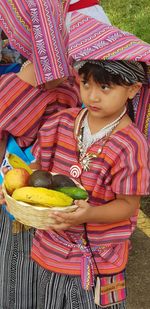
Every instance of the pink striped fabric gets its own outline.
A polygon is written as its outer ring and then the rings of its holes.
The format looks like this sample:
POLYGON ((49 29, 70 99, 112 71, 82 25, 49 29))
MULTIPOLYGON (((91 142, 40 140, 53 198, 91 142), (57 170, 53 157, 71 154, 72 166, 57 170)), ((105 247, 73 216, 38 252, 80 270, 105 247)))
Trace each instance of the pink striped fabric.
POLYGON ((150 46, 148 43, 144 42, 132 34, 122 31, 119 29, 110 25, 102 23, 90 17, 73 11, 72 16, 71 25, 69 33, 69 55, 70 61, 74 60, 78 61, 90 59, 95 59, 123 60, 127 60, 142 61, 150 64, 150 46))
MULTIPOLYGON (((107 59, 112 60, 118 60, 141 61, 147 63, 147 65, 150 65, 150 44, 144 42, 132 34, 122 31, 115 27, 100 22, 90 17, 74 12, 72 15, 71 26, 69 36, 69 56, 70 62, 86 60, 90 59, 97 60, 107 59)), ((150 90, 149 86, 146 87, 144 86, 140 93, 136 97, 133 101, 134 109, 135 109, 136 123, 141 131, 150 139, 150 90)), ((150 73, 149 76, 150 79, 150 73)))
MULTIPOLYGON (((150 178, 148 166, 148 146, 145 139, 135 125, 131 124, 125 128, 113 134, 106 143, 101 154, 97 157, 93 158, 89 171, 83 171, 78 181, 82 184, 89 194, 89 203, 95 207, 105 204, 115 199, 115 194, 136 195, 149 195, 149 180, 150 178)), ((32 149, 34 156, 41 161, 42 169, 64 174, 70 177, 70 167, 78 163, 77 141, 74 135, 74 128, 75 120, 81 110, 76 108, 63 111, 47 120, 39 131, 37 140, 32 149)), ((32 252, 32 257, 41 265, 45 268, 55 272, 76 275, 80 275, 87 261, 86 257, 91 258, 90 253, 86 251, 84 244, 84 227, 81 225, 59 233, 48 231, 37 231, 34 240, 32 252)), ((88 237, 98 265, 100 273, 105 274, 115 273, 123 270, 127 262, 128 256, 128 241, 135 227, 137 218, 137 212, 133 217, 128 220, 112 224, 87 224, 88 237)), ((98 141, 90 147, 91 153, 97 154, 102 142, 98 141)), ((81 111, 85 113, 86 109, 81 111)))
POLYGON ((61 0, 50 1, 52 0, 24 0, 20 1, 16 0, 0 0, 0 26, 7 35, 12 46, 17 50, 26 58, 33 62, 38 85, 42 84, 53 79, 61 78, 70 74, 67 59, 67 52, 68 36, 65 25, 63 15, 61 0))
POLYGON ((21 80, 18 76, 13 73, 0 76, 0 140, 3 136, 3 134, 10 134, 15 137, 20 147, 26 147, 30 145, 35 140, 38 130, 42 124, 46 121, 49 116, 54 114, 66 108, 80 106, 79 98, 79 90, 77 85, 72 86, 67 82, 62 84, 54 90, 49 90, 43 91, 37 88, 35 88, 21 80))

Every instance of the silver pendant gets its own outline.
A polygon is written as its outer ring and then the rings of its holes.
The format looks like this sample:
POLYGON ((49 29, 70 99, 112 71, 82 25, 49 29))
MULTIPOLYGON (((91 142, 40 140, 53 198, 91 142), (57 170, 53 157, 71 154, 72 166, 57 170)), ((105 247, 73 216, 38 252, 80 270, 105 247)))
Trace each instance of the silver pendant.
POLYGON ((94 154, 88 153, 83 157, 85 158, 81 159, 80 158, 80 162, 82 166, 84 171, 88 171, 90 168, 90 164, 92 160, 92 159, 98 157, 94 154))

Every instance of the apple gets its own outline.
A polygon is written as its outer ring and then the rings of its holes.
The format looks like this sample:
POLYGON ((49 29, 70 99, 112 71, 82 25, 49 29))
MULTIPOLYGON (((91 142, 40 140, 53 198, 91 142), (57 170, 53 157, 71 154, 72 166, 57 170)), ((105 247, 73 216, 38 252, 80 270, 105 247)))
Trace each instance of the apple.
POLYGON ((12 194, 15 189, 23 187, 28 185, 28 182, 30 174, 23 168, 12 168, 14 169, 10 170, 5 174, 4 179, 4 184, 6 189, 8 193, 8 194, 12 195, 12 194))

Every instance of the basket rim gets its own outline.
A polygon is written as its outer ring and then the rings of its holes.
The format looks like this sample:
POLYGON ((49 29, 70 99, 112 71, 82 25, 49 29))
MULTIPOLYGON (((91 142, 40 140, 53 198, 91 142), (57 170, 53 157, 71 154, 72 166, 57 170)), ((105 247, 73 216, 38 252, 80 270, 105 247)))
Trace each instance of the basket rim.
POLYGON ((40 210, 45 211, 49 210, 52 211, 62 211, 69 209, 75 210, 79 207, 78 206, 74 204, 69 206, 61 207, 54 206, 56 207, 52 206, 53 207, 49 206, 33 205, 22 201, 18 201, 11 197, 7 192, 5 188, 5 186, 3 183, 2 188, 3 192, 7 203, 8 201, 9 200, 18 204, 19 206, 24 207, 30 207, 31 210, 31 208, 33 209, 37 209, 35 210, 42 211, 40 210))

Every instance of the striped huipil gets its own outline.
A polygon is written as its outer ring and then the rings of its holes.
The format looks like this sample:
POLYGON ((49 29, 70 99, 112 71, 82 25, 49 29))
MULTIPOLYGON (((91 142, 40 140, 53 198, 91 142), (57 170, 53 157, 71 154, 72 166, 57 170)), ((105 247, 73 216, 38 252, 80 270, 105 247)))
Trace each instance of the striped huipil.
POLYGON ((16 0, 0 0, 0 26, 6 34, 9 40, 10 44, 26 58, 33 62, 37 82, 38 86, 54 79, 61 78, 65 76, 69 76, 70 72, 67 59, 67 54, 68 36, 64 20, 62 5, 60 0, 51 1, 53 0, 24 0, 20 1, 16 0))
MULTIPOLYGON (((106 204, 115 199, 116 194, 131 195, 144 195, 149 194, 149 182, 150 178, 148 166, 148 145, 143 135, 134 124, 129 124, 128 126, 112 134, 104 146, 102 152, 97 157, 93 158, 88 171, 83 171, 78 180, 88 192, 89 196, 89 203, 94 207, 106 204)), ((79 163, 79 156, 77 144, 77 139, 74 133, 75 120, 79 113, 83 113, 81 119, 81 123, 87 109, 81 110, 77 108, 67 110, 59 113, 47 121, 39 131, 37 140, 33 147, 32 151, 35 157, 40 160, 42 169, 70 176, 70 167, 79 163)), ((82 268, 87 257, 91 263, 91 259, 90 252, 86 252, 84 244, 84 227, 80 225, 71 228, 65 231, 56 232, 48 230, 45 231, 37 230, 33 243, 32 254, 32 258, 43 267, 49 270, 57 273, 73 275, 81 275, 83 270, 82 268)), ((128 220, 112 224, 87 224, 87 230, 88 236, 99 270, 100 274, 108 274, 120 272, 125 268, 127 262, 128 256, 129 239, 135 227, 137 218, 137 212, 133 217, 128 220)), ((98 150, 102 144, 100 140, 90 146, 87 151, 93 153, 98 154, 98 150)))
POLYGON ((80 105, 78 94, 79 89, 77 85, 72 86, 67 82, 65 82, 55 89, 42 91, 41 89, 35 88, 29 84, 20 79, 16 74, 10 73, 0 77, 0 140, 3 136, 3 134, 10 134, 15 137, 20 147, 27 147, 33 143, 36 137, 38 130, 44 121, 51 115, 66 108, 80 105))

